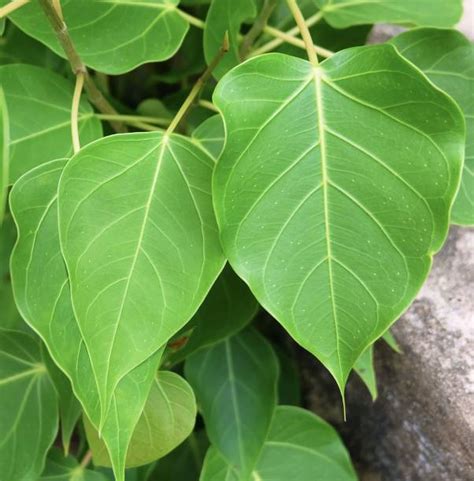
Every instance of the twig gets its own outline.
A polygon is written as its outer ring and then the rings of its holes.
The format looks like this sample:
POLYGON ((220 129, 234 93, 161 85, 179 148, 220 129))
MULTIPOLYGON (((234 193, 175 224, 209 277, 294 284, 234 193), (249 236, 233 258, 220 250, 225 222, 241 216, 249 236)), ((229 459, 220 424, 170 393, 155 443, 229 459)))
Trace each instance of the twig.
POLYGON ((166 131, 166 135, 170 135, 175 130, 194 102, 199 93, 208 80, 211 76, 213 71, 219 63, 223 57, 229 50, 229 39, 228 34, 226 31, 222 45, 214 58, 207 68, 206 70, 196 82, 195 84, 166 131))
POLYGON ((76 82, 73 97, 71 112, 71 128, 73 148, 74 153, 79 152, 80 148, 79 125, 78 118, 80 102, 81 94, 83 89, 84 83, 84 74, 80 71, 76 76, 76 82))
POLYGON ((211 102, 207 100, 201 99, 198 101, 198 105, 202 107, 217 113, 219 113, 219 111, 212 102, 211 102))
POLYGON ((304 17, 296 1, 297 0, 287 0, 287 3, 290 10, 301 33, 305 45, 309 60, 314 66, 318 66, 318 60, 316 52, 312 38, 304 17))
POLYGON ((13 0, 4 6, 0 8, 0 19, 4 18, 5 17, 13 12, 19 8, 23 6, 29 2, 29 0, 13 0))
POLYGON ((242 60, 246 58, 251 48, 255 41, 263 31, 276 5, 276 0, 266 0, 258 16, 250 29, 244 37, 242 41, 239 53, 242 60))
MULTIPOLYGON (((61 13, 57 11, 54 5, 54 0, 38 0, 45 14, 49 20, 64 51, 69 61, 74 74, 82 73, 84 77, 84 86, 90 101, 101 113, 113 115, 118 113, 116 111, 98 88, 76 50, 68 31, 67 26, 61 17, 61 13)), ((118 132, 126 132, 125 126, 119 122, 111 122, 112 127, 118 132)))

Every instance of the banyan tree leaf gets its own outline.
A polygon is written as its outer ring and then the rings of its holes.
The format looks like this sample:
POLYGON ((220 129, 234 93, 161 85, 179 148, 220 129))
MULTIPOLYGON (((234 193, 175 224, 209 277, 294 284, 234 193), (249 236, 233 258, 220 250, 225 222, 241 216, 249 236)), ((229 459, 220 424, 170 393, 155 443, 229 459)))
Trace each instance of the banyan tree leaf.
MULTIPOLYGON (((62 0, 61 5, 64 18, 71 38, 83 62, 92 68, 108 74, 118 74, 127 72, 144 63, 165 60, 173 56, 181 44, 189 28, 189 24, 177 7, 179 0, 144 0, 140 1, 128 0, 62 0)), ((64 52, 38 2, 31 2, 9 16, 16 25, 29 35, 45 44, 60 56, 64 56, 64 52)), ((0 0, 0 5, 6 4, 10 0, 0 0)))
POLYGON ((5 211, 8 187, 9 183, 9 150, 10 152, 9 143, 10 136, 9 131, 9 121, 7 105, 3 89, 0 83, 0 229, 2 227, 5 211))
POLYGON ((461 20, 462 10, 462 0, 419 0, 415 1, 410 0, 315 0, 326 21, 335 28, 344 28, 354 25, 380 23, 391 23, 439 27, 451 27, 461 20))
POLYGON ((191 319, 222 269, 224 260, 219 241, 211 200, 211 178, 214 162, 204 152, 184 137, 156 132, 119 135, 107 137, 85 147, 69 161, 62 174, 58 197, 61 246, 69 274, 74 309, 90 358, 99 390, 103 421, 109 409, 114 391, 120 380, 165 345, 170 338, 191 319))
POLYGON ((474 79, 474 45, 458 31, 452 30, 430 29, 417 29, 401 34, 390 41, 400 53, 423 71, 433 83, 447 93, 457 102, 464 114, 467 132, 465 155, 465 160, 461 185, 451 213, 451 219, 454 224, 474 225, 474 79))
POLYGON ((5 481, 29 481, 37 479, 42 472, 47 452, 55 439, 58 426, 57 403, 56 393, 47 373, 42 357, 40 343, 32 335, 22 332, 0 329, 0 480, 5 481))
MULTIPOLYGON (((141 466, 152 462, 165 456, 183 442, 191 433, 194 427, 197 411, 195 396, 189 384, 178 374, 168 371, 159 371, 155 378, 142 414, 137 424, 128 449, 126 461, 126 467, 141 466)), ((110 460, 104 443, 99 438, 97 432, 86 419, 85 424, 89 444, 92 450, 94 463, 101 466, 110 466, 110 460)))
MULTIPOLYGON (((356 481, 357 477, 347 452, 336 431, 323 420, 312 413, 297 407, 279 406, 276 410, 271 427, 260 455, 252 474, 252 480, 265 481, 286 481, 290 479, 301 481, 356 481)), ((215 447, 211 447, 206 456, 200 481, 238 481, 242 479, 238 470, 227 462, 215 447)))
MULTIPOLYGON (((0 79, 9 113, 10 137, 10 169, 9 179, 12 184, 24 173, 36 166, 54 159, 68 156, 72 154, 70 114, 74 85, 55 73, 39 67, 28 65, 13 64, 0 67, 0 79)), ((80 114, 79 126, 81 146, 100 137, 102 133, 100 121, 93 116, 92 107, 84 100, 80 103, 79 116, 80 114)))
POLYGON ((168 357, 168 361, 175 364, 183 360, 195 351, 205 348, 239 332, 254 318, 258 310, 258 303, 248 288, 233 271, 228 264, 212 287, 209 293, 197 312, 183 330, 190 331, 189 338, 183 346, 179 346, 179 338, 177 342, 177 347, 170 346, 171 352, 168 357))
POLYGON ((229 70, 240 62, 239 47, 240 49, 240 36, 239 36, 241 25, 246 21, 254 18, 257 14, 257 7, 256 0, 214 0, 211 4, 206 18, 206 22, 204 32, 204 50, 206 61, 209 63, 214 59, 222 44, 226 31, 229 36, 229 43, 230 47, 229 51, 222 59, 212 73, 218 80, 229 70))
POLYGON ((56 449, 52 449, 47 458, 45 468, 39 480, 40 481, 109 481, 106 476, 98 472, 83 468, 76 459, 71 456, 65 457, 63 453, 56 449))
POLYGON ((330 370, 342 391, 354 363, 366 348, 385 332, 413 300, 429 272, 433 255, 442 245, 446 237, 451 205, 459 183, 464 145, 464 124, 461 112, 451 99, 434 87, 418 69, 402 58, 391 45, 354 48, 339 52, 316 68, 306 61, 278 54, 270 54, 252 59, 232 70, 217 86, 213 101, 221 110, 226 126, 227 140, 214 174, 214 202, 224 250, 233 268, 248 284, 262 306, 275 317, 301 345, 311 352, 330 370))
POLYGON ((392 350, 400 354, 402 353, 402 351, 397 342, 394 336, 391 331, 387 331, 383 336, 382 338, 388 345, 392 350))
POLYGON ((19 238, 11 258, 11 272, 16 301, 23 317, 45 342, 53 359, 70 379, 76 396, 80 401, 87 415, 97 428, 102 424, 102 435, 114 464, 117 480, 122 481, 126 453, 129 442, 142 411, 160 359, 160 353, 155 354, 122 378, 112 394, 112 407, 104 421, 101 417, 101 408, 98 388, 90 357, 73 311, 67 274, 60 250, 57 214, 57 185, 66 160, 59 160, 43 164, 24 175, 13 187, 10 197, 10 204, 19 232, 19 238))
POLYGON ((206 349, 199 351, 188 358, 185 365, 185 375, 194 390, 205 422, 208 435, 211 442, 231 464, 239 468, 244 475, 248 475, 254 466, 268 431, 277 401, 278 361, 269 343, 254 330, 248 329, 206 349))
POLYGON ((376 375, 374 367, 374 345, 372 344, 363 352, 357 360, 354 366, 354 369, 366 386, 370 393, 373 401, 377 399, 378 394, 377 383, 376 375))
POLYGON ((217 160, 223 148, 225 139, 225 135, 223 122, 221 116, 217 114, 207 119, 194 130, 192 134, 192 139, 201 147, 206 150, 213 159, 217 160))
POLYGON ((295 405, 297 406, 301 404, 301 388, 299 367, 294 358, 290 356, 287 352, 280 347, 273 346, 275 347, 275 351, 279 361, 279 370, 280 372, 278 386, 278 404, 291 405, 295 405))

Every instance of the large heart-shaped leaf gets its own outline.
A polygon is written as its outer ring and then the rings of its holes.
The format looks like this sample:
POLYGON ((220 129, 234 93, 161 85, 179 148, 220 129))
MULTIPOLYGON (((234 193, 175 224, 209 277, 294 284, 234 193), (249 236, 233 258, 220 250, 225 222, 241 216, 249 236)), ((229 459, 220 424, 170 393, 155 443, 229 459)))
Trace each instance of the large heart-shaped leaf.
POLYGON ((256 0, 214 0, 211 5, 207 14, 204 32, 204 51, 206 60, 209 64, 214 58, 221 47, 226 31, 229 36, 229 40, 230 50, 214 69, 213 74, 216 78, 220 78, 229 70, 240 62, 239 47, 240 49, 240 40, 239 35, 241 25, 247 20, 254 18, 257 14, 257 9, 256 0))
POLYGON ((430 79, 433 83, 446 92, 457 102, 464 114, 467 134, 464 167, 461 185, 452 212, 451 219, 455 224, 474 225, 474 81, 474 45, 459 32, 452 30, 426 29, 417 29, 402 34, 393 39, 391 43, 396 46, 400 53, 420 68, 430 79))
POLYGON ((462 0, 369 0, 315 0, 326 21, 331 25, 337 28, 344 28, 355 25, 378 23, 393 23, 423 26, 450 27, 456 24, 461 19, 462 11, 462 0))
POLYGON ((9 183, 9 150, 10 152, 9 143, 9 120, 7 106, 3 89, 0 85, 0 228, 3 222, 6 204, 7 190, 9 183))
MULTIPOLYGON (((148 62, 165 60, 173 56, 181 44, 190 25, 177 8, 179 0, 144 0, 140 1, 128 0, 62 0, 61 5, 64 18, 74 45, 85 64, 99 71, 110 74, 119 74, 132 70, 139 65, 148 62)), ((15 24, 29 35, 47 45, 59 55, 64 56, 63 50, 57 39, 56 35, 37 1, 34 0, 9 16, 15 24)), ((0 0, 0 5, 6 4, 10 0, 0 0)))
POLYGON ((202 302, 224 265, 211 200, 211 178, 214 161, 185 137, 157 133, 135 133, 108 137, 83 148, 65 167, 59 187, 59 220, 62 249, 69 273, 74 310, 89 353, 100 391, 103 419, 109 408, 112 394, 121 378, 151 356, 188 322, 202 302))
POLYGON ((236 466, 246 475, 251 471, 258 457, 269 428, 276 404, 278 373, 278 362, 268 342, 257 332, 249 329, 197 353, 188 358, 185 365, 186 377, 195 391, 210 441, 232 465, 236 466))
MULTIPOLYGON (((280 406, 276 410, 269 432, 257 463, 252 473, 252 480, 265 481, 286 481, 290 479, 301 481, 356 481, 357 477, 353 468, 348 454, 341 440, 334 429, 322 419, 311 413, 300 408, 287 406, 280 406)), ((207 453, 200 481, 239 481, 243 479, 237 469, 228 463, 215 447, 211 447, 207 453)))
MULTIPOLYGON (((12 184, 24 173, 36 166, 54 159, 71 155, 73 150, 71 136, 70 114, 74 85, 58 75, 45 69, 29 65, 12 64, 0 67, 0 79, 9 113, 10 137, 10 172, 9 179, 12 184)), ((93 117, 92 107, 84 100, 80 103, 79 112, 79 126, 81 146, 100 137, 102 133, 100 121, 93 117)))
POLYGON ((24 175, 13 187, 10 197, 10 204, 19 232, 19 239, 12 254, 11 271, 16 300, 23 317, 45 342, 54 360, 71 380, 75 394, 80 401, 87 415, 97 428, 103 423, 102 435, 110 454, 118 480, 122 479, 128 445, 145 403, 159 362, 159 354, 151 357, 122 378, 112 395, 113 406, 105 420, 101 419, 101 409, 98 386, 90 358, 72 308, 67 272, 61 255, 57 219, 57 187, 66 160, 58 160, 41 165, 24 175))
MULTIPOLYGON (((133 435, 128 449, 126 463, 127 467, 141 466, 152 462, 163 457, 177 447, 190 435, 194 427, 197 411, 195 396, 189 384, 178 374, 168 371, 159 371, 156 376, 146 403, 133 435)), ((96 465, 107 466, 111 465, 109 456, 104 443, 98 436, 97 431, 86 420, 85 425, 89 444, 93 452, 93 458, 96 465)))
POLYGON ((43 469, 47 452, 55 439, 58 427, 57 400, 55 391, 43 362, 40 345, 37 339, 27 333, 0 329, 0 480, 30 481, 38 478, 43 469))
POLYGON ((349 373, 360 354, 394 322, 413 300, 429 272, 433 255, 442 245, 447 233, 449 213, 459 182, 464 146, 464 123, 461 112, 451 99, 434 87, 419 70, 402 58, 391 45, 348 49, 338 53, 316 68, 306 61, 278 54, 271 54, 253 59, 232 70, 218 85, 213 99, 225 118, 227 141, 214 175, 214 201, 224 249, 233 268, 249 285, 259 301, 289 332, 301 345, 317 356, 331 372, 342 390, 349 373))

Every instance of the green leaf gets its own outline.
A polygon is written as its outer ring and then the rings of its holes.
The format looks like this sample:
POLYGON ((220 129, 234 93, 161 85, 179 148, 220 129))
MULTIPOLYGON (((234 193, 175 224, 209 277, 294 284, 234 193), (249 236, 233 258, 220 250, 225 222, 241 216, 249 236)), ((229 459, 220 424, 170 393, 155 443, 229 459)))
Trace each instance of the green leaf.
MULTIPOLYGON (((21 175, 39 164, 58 158, 70 156, 73 150, 71 138, 70 112, 74 85, 53 72, 35 66, 14 64, 0 67, 0 83, 4 91, 9 113, 10 135, 10 182, 15 182, 21 175)), ((79 128, 81 136, 81 146, 100 137, 102 133, 100 121, 93 116, 92 108, 84 99, 80 105, 80 113, 79 128)))
POLYGON ((380 23, 393 23, 423 26, 451 27, 460 21, 462 13, 462 0, 416 0, 372 0, 368 1, 354 0, 315 0, 323 15, 325 20, 335 28, 344 28, 354 25, 380 23))
POLYGON ((101 410, 98 387, 89 354, 72 308, 67 273, 61 256, 57 220, 57 185, 66 160, 57 160, 42 165, 24 175, 13 187, 10 197, 10 204, 19 232, 19 240, 12 255, 11 271, 16 300, 23 317, 45 342, 54 360, 71 380, 75 394, 80 401, 87 415, 97 428, 103 423, 102 435, 114 462, 117 480, 121 481, 128 444, 147 398, 161 354, 157 353, 121 379, 112 396, 113 406, 105 420, 101 419, 101 410))
POLYGON ((213 286, 200 308, 183 330, 190 331, 189 338, 183 346, 176 347, 174 353, 172 345, 169 362, 175 364, 183 360, 195 351, 205 348, 239 332, 254 318, 258 310, 258 303, 248 288, 233 271, 228 264, 213 286))
POLYGON ((297 406, 301 404, 301 388, 299 367, 294 358, 289 355, 286 351, 279 347, 274 346, 279 362, 280 371, 278 387, 278 404, 293 405, 297 406))
POLYGON ((192 134, 192 139, 214 159, 217 161, 223 148, 225 140, 225 135, 223 122, 221 116, 218 114, 207 119, 194 130, 192 134))
POLYGON ((82 412, 81 405, 73 393, 71 383, 67 376, 59 369, 49 355, 45 355, 44 359, 50 377, 56 390, 58 396, 61 431, 61 438, 65 456, 69 453, 70 442, 75 427, 82 412))
POLYGON ((37 478, 42 472, 47 452, 55 439, 58 427, 57 400, 54 388, 49 378, 42 358, 40 344, 33 336, 22 332, 0 329, 0 431, 1 435, 0 450, 0 475, 2 480, 29 481, 37 478))
POLYGON ((352 367, 364 350, 387 330, 413 300, 426 278, 435 252, 441 247, 447 234, 449 213, 460 177, 464 144, 464 122, 457 106, 389 45, 352 48, 336 54, 316 68, 306 61, 278 54, 271 54, 252 59, 232 70, 218 85, 214 97, 226 124, 226 146, 217 164, 213 186, 214 202, 224 250, 233 268, 248 284, 259 302, 285 327, 295 340, 312 353, 330 370, 342 391, 352 367))
POLYGON ((211 443, 216 446, 229 462, 241 469, 244 474, 248 474, 255 464, 268 431, 277 401, 278 362, 272 348, 264 338, 254 330, 248 329, 205 350, 201 350, 187 359, 185 366, 185 375, 195 392, 211 443))
POLYGON ((374 350, 374 345, 372 344, 363 352, 354 365, 354 369, 359 376, 362 380, 368 389, 372 397, 373 402, 377 399, 378 393, 376 375, 374 367, 374 360, 373 356, 374 350))
POLYGON ((402 351, 397 342, 391 331, 387 331, 383 336, 383 340, 388 344, 391 349, 400 354, 402 353, 402 351))
POLYGON ((240 46, 240 27, 246 21, 255 18, 257 14, 257 6, 255 0, 213 0, 207 14, 204 32, 204 48, 205 58, 208 64, 213 60, 222 45, 226 31, 229 36, 230 49, 222 59, 214 70, 213 74, 218 80, 229 70, 240 62, 239 48, 240 46))
POLYGON ((457 102, 464 114, 467 134, 464 167, 461 185, 451 215, 452 222, 456 224, 469 225, 474 225, 474 103, 473 99, 474 85, 474 45, 459 32, 452 30, 426 29, 417 29, 401 34, 390 41, 400 53, 423 71, 434 84, 446 92, 457 102))
MULTIPOLYGON (((127 453, 126 466, 131 467, 145 465, 165 456, 183 442, 191 433, 194 427, 197 411, 195 396, 189 384, 178 374, 168 371, 159 371, 156 376, 142 414, 133 434, 127 453)), ((99 438, 97 432, 86 419, 85 424, 88 441, 92 450, 94 463, 103 466, 110 466, 110 460, 104 443, 99 438)))
POLYGON ((210 196, 213 161, 189 140, 178 135, 166 135, 158 132, 119 135, 108 137, 85 147, 69 161, 62 175, 59 187, 59 220, 62 251, 69 273, 74 311, 90 356, 99 391, 103 420, 108 411, 115 388, 121 379, 165 345, 170 338, 192 318, 224 265, 210 196))
MULTIPOLYGON (((287 406, 279 406, 276 410, 270 430, 256 466, 252 473, 252 479, 260 481, 286 481, 292 479, 300 481, 356 481, 357 477, 353 468, 348 454, 341 440, 334 429, 322 419, 311 413, 300 408, 287 406)), ((240 481, 239 473, 234 467, 230 466, 215 448, 211 446, 206 457, 200 481, 240 481)))
POLYGON ((39 481, 108 481, 108 478, 104 475, 98 472, 82 468, 79 464, 76 459, 71 456, 66 457, 57 449, 52 449, 46 461, 45 468, 42 475, 39 479, 39 481))
MULTIPOLYGON (((144 63, 165 60, 173 56, 181 44, 190 25, 177 8, 179 0, 145 0, 138 2, 131 0, 61 0, 63 15, 73 42, 81 58, 86 65, 96 70, 109 74, 118 74, 127 72, 144 63)), ((37 2, 31 2, 9 16, 16 25, 29 35, 45 44, 60 56, 65 56, 52 28, 37 2)), ((0 5, 5 5, 10 0, 0 0, 0 5)))
POLYGON ((4 218, 5 212, 9 180, 9 150, 10 152, 9 144, 10 140, 9 127, 9 117, 4 92, 2 87, 0 84, 0 227, 2 226, 4 218))

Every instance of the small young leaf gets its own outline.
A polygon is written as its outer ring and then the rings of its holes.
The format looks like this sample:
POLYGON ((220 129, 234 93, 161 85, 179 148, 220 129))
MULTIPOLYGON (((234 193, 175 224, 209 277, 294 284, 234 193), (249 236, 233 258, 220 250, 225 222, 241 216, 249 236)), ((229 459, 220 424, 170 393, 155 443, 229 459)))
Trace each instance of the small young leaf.
POLYGON ((256 57, 235 68, 221 80, 214 95, 214 101, 222 113, 226 126, 227 140, 214 174, 213 194, 223 247, 234 270, 246 281, 261 304, 279 321, 300 344, 314 354, 332 373, 342 391, 353 365, 368 345, 384 333, 413 300, 428 274, 434 253, 442 246, 447 233, 450 210, 460 177, 464 145, 464 123, 461 112, 451 99, 437 89, 390 45, 353 48, 339 52, 316 68, 306 61, 278 54, 256 57))
POLYGON ((452 30, 428 29, 417 29, 401 34, 390 41, 403 56, 412 62, 424 72, 432 82, 447 93, 457 102, 464 114, 466 123, 466 145, 464 169, 460 188, 450 216, 453 223, 465 225, 474 225, 474 103, 473 99, 474 85, 474 45, 459 32, 452 30))
POLYGON ((207 15, 204 33, 204 50, 206 61, 209 63, 214 59, 222 44, 226 31, 229 36, 230 49, 214 70, 213 74, 218 80, 229 70, 240 62, 239 47, 240 49, 240 27, 246 21, 254 18, 257 14, 257 9, 256 0, 214 0, 211 4, 207 15))
POLYGON ((126 452, 131 437, 144 405, 160 359, 160 353, 155 354, 122 378, 113 393, 113 406, 105 420, 101 420, 101 407, 99 399, 99 390, 92 364, 72 308, 67 274, 60 250, 57 216, 57 185, 66 160, 60 160, 43 164, 24 175, 13 187, 10 197, 10 204, 19 232, 19 240, 12 255, 11 271, 16 300, 23 317, 45 342, 55 362, 70 378, 75 394, 80 401, 87 415, 97 428, 103 422, 102 435, 111 455, 118 480, 122 480, 126 452))
MULTIPOLYGON (((125 73, 146 62, 161 61, 168 59, 178 50, 189 28, 189 22, 182 17, 177 8, 179 0, 145 0, 137 2, 130 0, 62 0, 61 5, 64 18, 74 45, 85 64, 104 73, 113 74, 125 73)), ((34 1, 28 3, 9 17, 16 25, 29 35, 46 44, 59 55, 64 56, 63 50, 38 2, 34 1)), ((0 0, 0 5, 5 5, 10 0, 0 0)))
MULTIPOLYGON (((169 371, 159 371, 156 376, 140 419, 137 424, 128 449, 126 461, 126 467, 141 466, 152 462, 165 456, 183 442, 192 432, 195 422, 197 412, 195 396, 189 384, 179 375, 169 371)), ((89 422, 85 420, 86 431, 89 443, 93 453, 94 464, 104 466, 111 466, 110 459, 103 441, 99 439, 97 432, 89 422)))
POLYGON ((225 140, 225 134, 223 122, 221 116, 218 114, 207 119, 194 130, 192 134, 193 140, 199 144, 211 157, 217 161, 223 148, 225 140))
MULTIPOLYGON (((323 420, 312 413, 297 407, 279 406, 276 410, 268 435, 256 466, 252 472, 252 479, 260 481, 286 481, 290 480, 307 481, 356 481, 357 477, 347 452, 341 440, 335 430, 323 420)), ((242 479, 237 469, 229 464, 213 446, 207 453, 200 481, 238 481, 242 479)))
POLYGON ((391 331, 387 331, 383 336, 382 339, 388 344, 391 349, 400 354, 402 353, 402 351, 397 342, 391 331))
POLYGON ((359 376, 362 380, 368 389, 372 397, 372 400, 375 401, 378 395, 377 382, 376 375, 374 367, 374 360, 373 356, 374 350, 374 345, 372 344, 362 353, 354 365, 354 369, 359 376))
POLYGON ((40 345, 37 339, 26 333, 0 329, 0 431, 1 435, 0 450, 0 474, 2 480, 30 481, 38 478, 43 469, 47 452, 55 439, 58 427, 57 400, 56 393, 50 380, 42 358, 40 345))
POLYGON ((189 140, 178 135, 169 135, 156 132, 116 135, 102 139, 84 148, 68 162, 61 177, 58 199, 61 246, 69 274, 74 311, 89 353, 99 389, 103 420, 109 409, 114 391, 120 380, 165 345, 169 339, 187 323, 196 312, 224 265, 210 194, 213 160, 189 140))
POLYGON ((79 464, 76 459, 70 456, 65 457, 63 453, 57 449, 52 449, 47 458, 45 468, 42 475, 39 479, 39 481, 109 481, 105 475, 91 470, 82 468, 79 464))
POLYGON ((171 363, 175 364, 183 360, 195 351, 207 347, 235 334, 244 328, 255 316, 258 310, 258 303, 248 288, 233 271, 231 267, 227 265, 216 281, 200 308, 183 330, 190 331, 189 338, 182 348, 175 348, 173 353, 173 346, 171 346, 171 352, 168 359, 171 363))
MULTIPOLYGON (((12 64, 0 67, 0 83, 3 89, 9 113, 10 137, 10 172, 9 179, 12 184, 24 173, 36 166, 54 159, 68 156, 72 154, 70 112, 74 85, 55 73, 45 69, 29 65, 12 64)), ((92 108, 84 99, 80 104, 79 115, 80 113, 79 127, 82 146, 98 138, 102 135, 100 120, 94 118, 92 108)))
POLYGON ((460 21, 462 13, 462 0, 372 0, 368 1, 352 0, 315 0, 326 21, 335 28, 344 28, 354 25, 381 23, 393 23, 423 26, 444 27, 451 27, 460 21))
POLYGON ((186 377, 195 391, 210 441, 216 446, 229 462, 242 470, 243 474, 249 474, 255 464, 269 428, 277 400, 278 363, 274 353, 268 342, 254 330, 248 329, 209 348, 198 352, 187 359, 185 366, 186 377))

